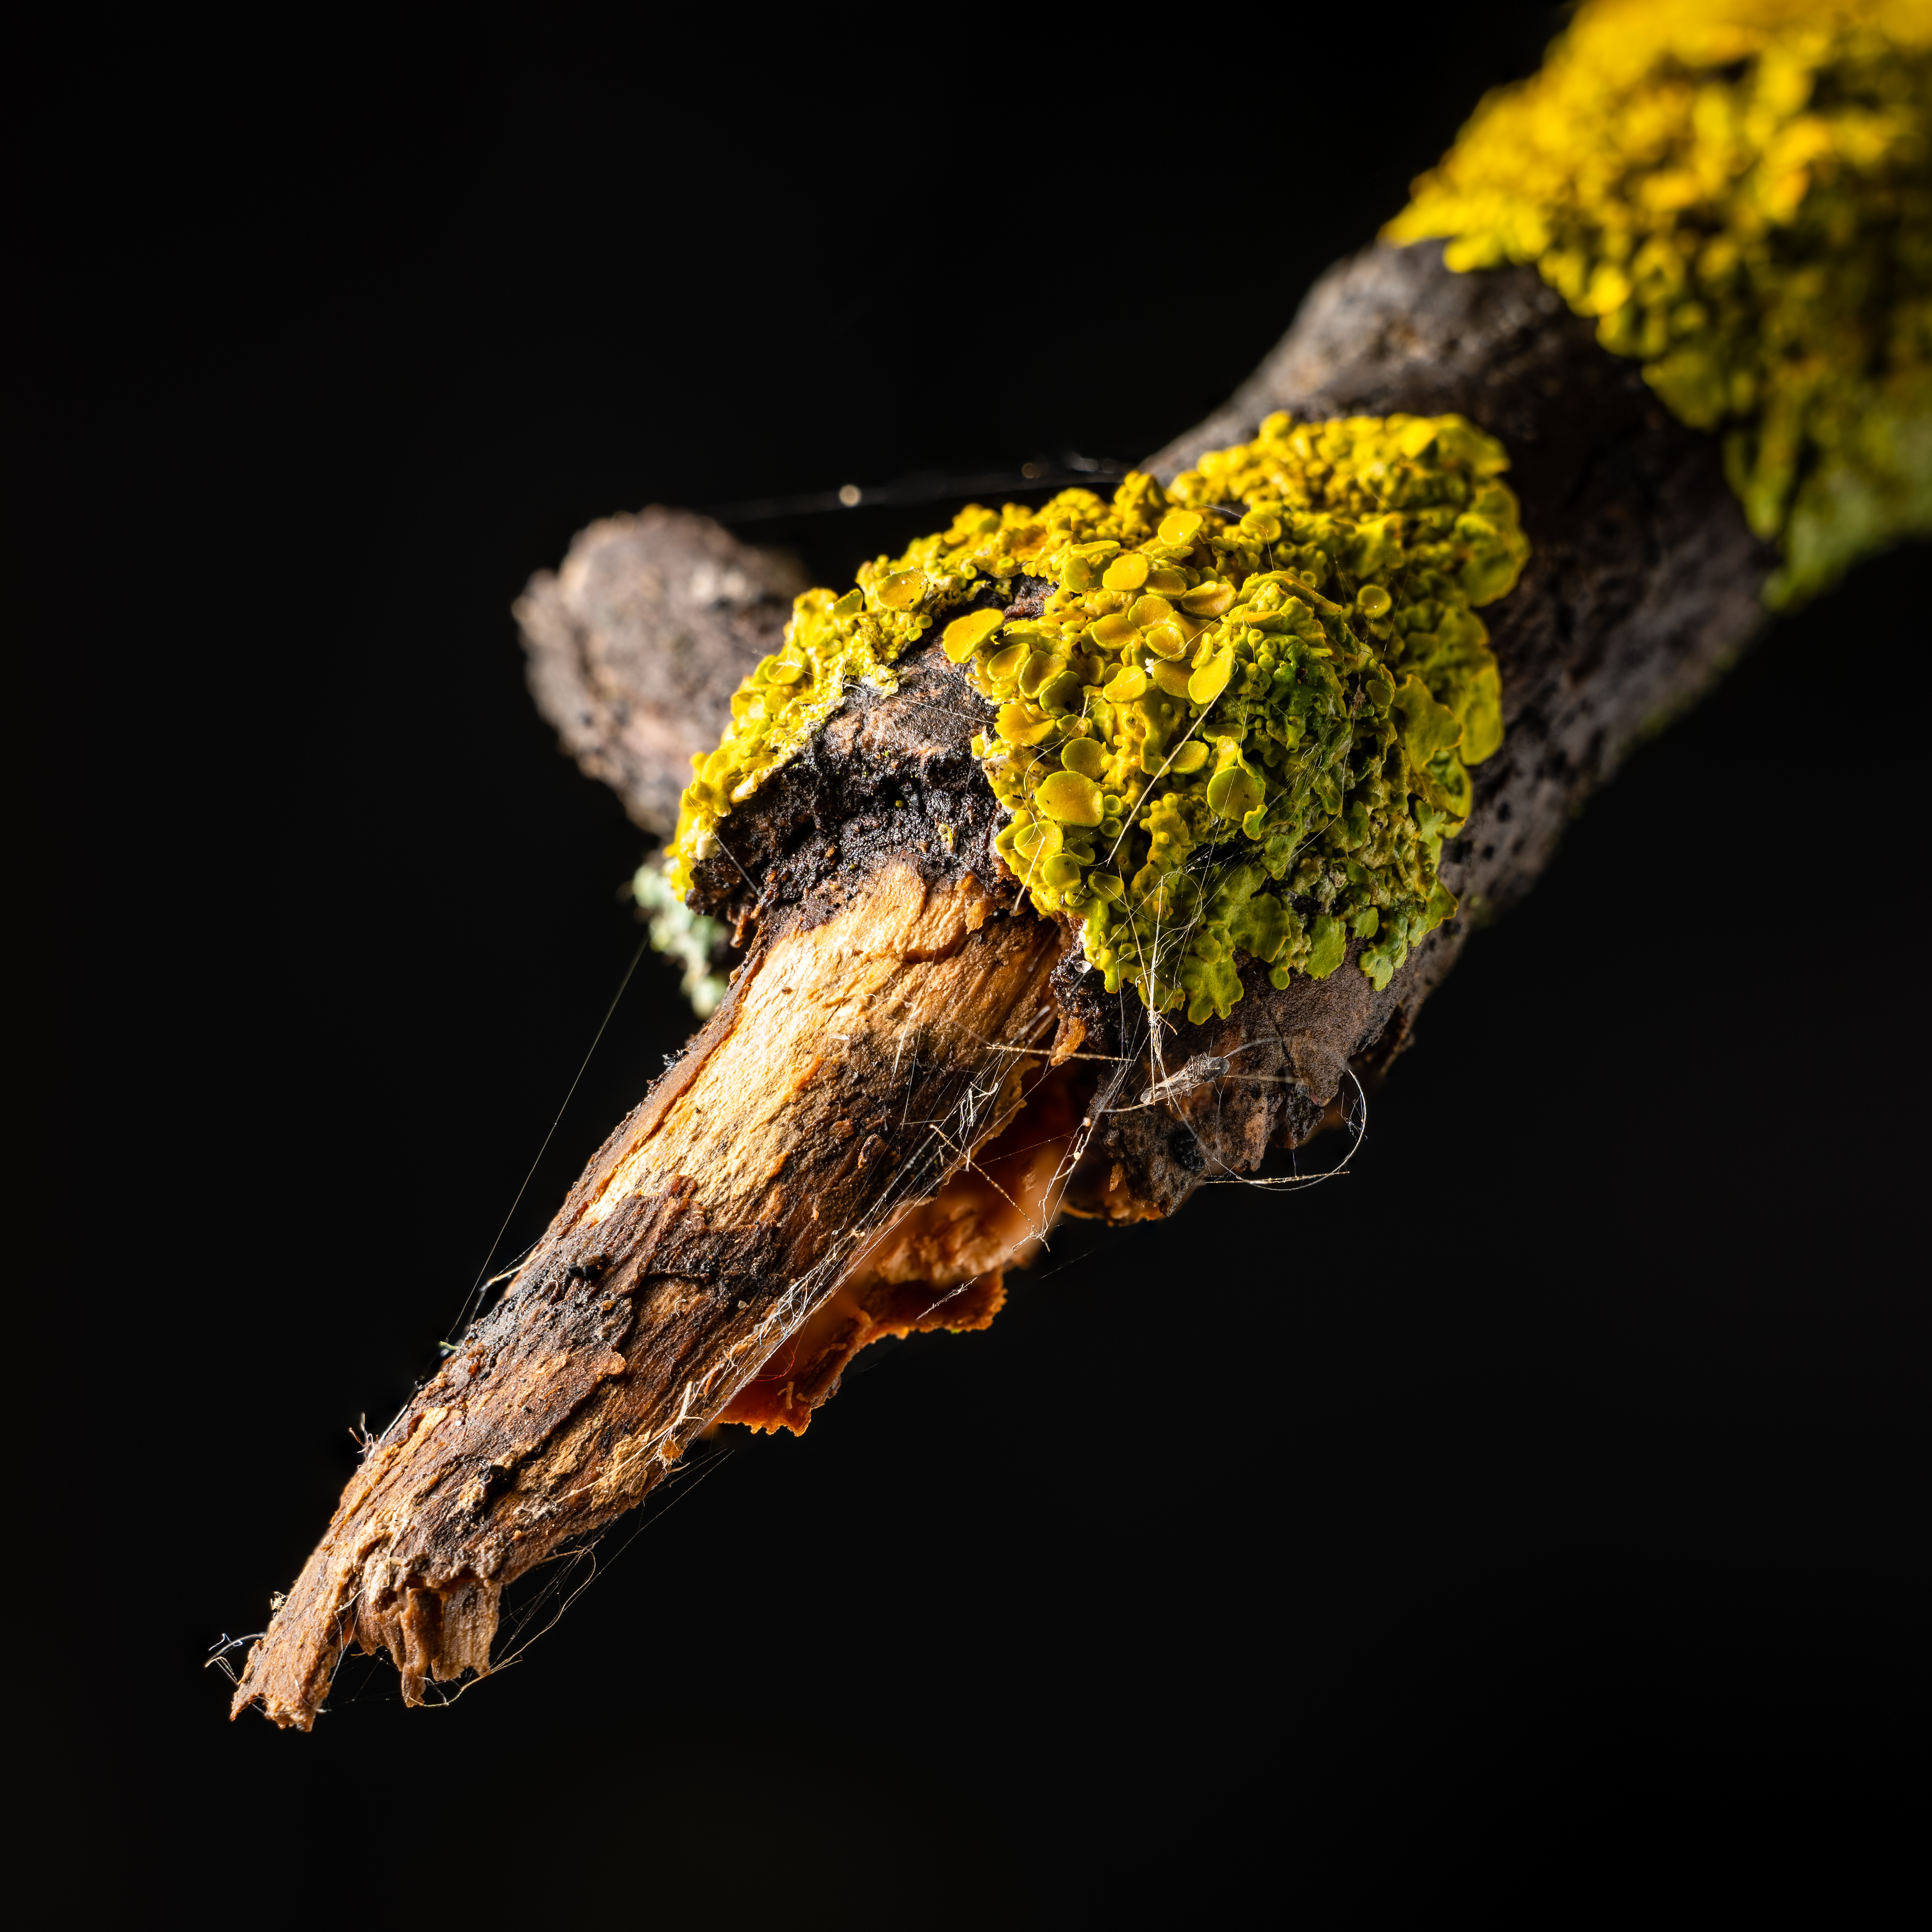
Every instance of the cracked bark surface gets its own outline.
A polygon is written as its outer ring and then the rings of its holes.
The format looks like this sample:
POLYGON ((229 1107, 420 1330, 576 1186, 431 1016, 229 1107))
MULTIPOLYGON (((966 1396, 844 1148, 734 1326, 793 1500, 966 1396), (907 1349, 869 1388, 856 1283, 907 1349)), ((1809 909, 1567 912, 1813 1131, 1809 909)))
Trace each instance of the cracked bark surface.
MULTIPOLYGON (((731 922, 746 952, 727 1002, 594 1160, 509 1290, 371 1450, 301 1577, 249 1657, 234 1703, 308 1729, 348 1642, 391 1652, 412 1702, 430 1679, 487 1670, 501 1589, 639 1502, 712 1420, 799 1427, 872 1335, 988 1319, 1042 1184, 1040 1161, 1000 1147, 1022 1103, 1032 1141, 1068 1153, 1101 1066, 1138 1053, 1145 1022, 1083 971, 1060 927, 1018 905, 989 848, 997 808, 965 746, 988 710, 930 648, 902 662, 895 693, 856 689, 818 741, 727 822, 729 849, 700 870, 697 898, 731 922)), ((1646 732, 1696 699, 1758 628, 1770 554, 1748 533, 1710 438, 1683 428, 1529 270, 1454 276, 1430 245, 1370 248, 1322 280, 1282 342, 1227 406, 1149 464, 1171 477, 1198 451, 1250 436, 1263 415, 1460 412, 1505 441, 1534 554, 1516 591, 1484 614, 1503 672, 1505 745, 1474 772, 1475 808, 1444 875, 1463 904, 1378 994, 1353 964, 1277 992, 1252 965, 1229 1018, 1166 1031, 1165 1064, 1239 1050, 1250 1076, 1099 1119, 1063 1204, 1120 1222, 1174 1212, 1202 1181, 1317 1132, 1349 1072, 1386 1066, 1480 915, 1503 908, 1534 883, 1576 807, 1646 732)), ((593 527, 520 605, 537 700, 585 767, 614 784, 639 824, 662 830, 691 752, 714 743, 730 688, 778 634, 784 566, 686 513, 653 511, 593 527)))

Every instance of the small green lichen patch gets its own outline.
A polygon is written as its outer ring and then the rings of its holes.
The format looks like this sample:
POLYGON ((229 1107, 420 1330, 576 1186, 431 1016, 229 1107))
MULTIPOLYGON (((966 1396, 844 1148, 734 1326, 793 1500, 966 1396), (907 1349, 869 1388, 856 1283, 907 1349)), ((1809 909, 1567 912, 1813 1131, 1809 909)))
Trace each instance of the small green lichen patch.
POLYGON ((901 650, 980 588, 1025 574, 1049 586, 1036 617, 977 609, 944 625, 940 645, 998 708, 994 727, 972 746, 1008 816, 994 844, 1040 910, 1079 921, 1086 954, 1112 992, 1130 983, 1155 1010, 1226 1015, 1240 998, 1240 956, 1264 961, 1278 986, 1294 970, 1325 977, 1358 938, 1360 966, 1379 988, 1455 904, 1438 876, 1442 841, 1460 831, 1470 803, 1469 766, 1492 754, 1503 736, 1498 672, 1475 608, 1505 593, 1528 556, 1501 446, 1458 417, 1367 418, 1300 425, 1274 415, 1251 443, 1205 454, 1168 490, 1136 473, 1108 501, 1073 489, 1040 509, 966 508, 949 529, 861 569, 854 592, 801 597, 783 650, 759 667, 734 699, 733 727, 687 790, 670 874, 706 855, 718 820, 829 715, 850 676, 885 679, 901 650))
POLYGON ((1649 383, 1682 421, 1722 434, 1727 472, 1753 530, 1784 553, 1766 595, 1775 606, 1794 604, 1827 586, 1856 560, 1904 535, 1932 530, 1932 8, 1924 0, 1591 0, 1532 80, 1490 95, 1385 234, 1396 242, 1448 238, 1447 262, 1457 270, 1532 262, 1616 354, 1640 358, 1649 383))
POLYGON ((632 884, 633 895, 639 908, 649 915, 649 938, 652 949, 682 968, 682 992, 699 1018, 707 1018, 722 1002, 729 989, 729 982, 712 963, 724 950, 726 933, 722 922, 690 910, 678 893, 668 883, 657 862, 647 860, 636 872, 632 884))

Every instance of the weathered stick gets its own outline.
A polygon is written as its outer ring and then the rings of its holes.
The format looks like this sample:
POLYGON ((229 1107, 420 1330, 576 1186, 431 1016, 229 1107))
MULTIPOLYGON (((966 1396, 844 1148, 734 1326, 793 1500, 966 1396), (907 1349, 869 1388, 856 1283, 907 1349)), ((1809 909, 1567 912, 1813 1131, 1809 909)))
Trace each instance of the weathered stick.
MULTIPOLYGON (((999 1304, 1000 1266, 1024 1245, 1054 1150, 1034 1146, 934 1201, 941 1178, 967 1150, 995 1141, 1042 1069, 1060 932, 1046 921, 1001 916, 996 898, 958 865, 928 881, 915 864, 888 852, 826 916, 795 919, 760 941, 723 1007, 598 1154, 509 1291, 372 1450, 268 1634, 251 1652, 238 1696, 282 1724, 308 1726, 347 1642, 390 1649, 413 1702, 428 1678, 486 1670, 502 1586, 637 1504, 735 1396, 736 1420, 799 1426, 853 1349, 882 1333, 983 1324, 999 1304)), ((918 737, 919 686, 846 727, 845 764, 886 773, 926 752, 950 767, 959 750, 918 737)))
MULTIPOLYGON (((1352 968, 1277 990, 1252 968, 1231 1017, 1167 1035, 1166 1064, 1240 1050, 1250 1079, 1121 1112, 1096 1105, 1144 1039, 1128 1001, 1102 998, 1058 926, 1020 908, 989 845, 998 808, 964 744, 988 710, 934 650, 909 658, 891 698, 859 688, 818 740, 725 824, 728 847, 700 871, 699 894, 748 946, 729 1000, 592 1163, 508 1292, 383 1435, 245 1669, 234 1704, 307 1729, 349 1641, 392 1652, 412 1701, 428 1679, 487 1670, 500 1590, 639 1502, 713 1419, 798 1426, 869 1335, 988 1319, 1015 1248, 1059 1205, 1124 1222, 1172 1211, 1209 1174, 1251 1170, 1270 1144, 1297 1144, 1318 1129, 1351 1066, 1385 1064, 1478 915, 1525 890, 1548 860, 1568 817, 1646 730, 1693 700, 1756 629, 1770 555, 1748 535, 1708 438, 1682 427, 1528 270, 1452 276, 1430 246, 1370 249, 1318 285, 1288 337, 1228 406, 1154 461, 1168 476, 1196 451, 1249 434, 1264 413, 1460 412, 1504 439, 1534 555, 1522 584, 1490 614, 1508 726, 1504 750, 1475 771, 1476 805, 1447 878, 1464 905, 1378 993, 1352 968), (1013 1154, 988 1178, 959 1170, 1031 1100, 1013 1154)), ((654 714, 597 628, 626 596, 620 583, 598 600, 535 589, 526 612, 538 698, 588 767, 616 784, 641 824, 662 825, 664 787, 635 719, 654 714)), ((758 556, 708 527, 646 513, 654 542, 683 527, 694 559, 760 582, 758 556)), ((713 602, 720 651, 748 650, 760 603, 713 602)))

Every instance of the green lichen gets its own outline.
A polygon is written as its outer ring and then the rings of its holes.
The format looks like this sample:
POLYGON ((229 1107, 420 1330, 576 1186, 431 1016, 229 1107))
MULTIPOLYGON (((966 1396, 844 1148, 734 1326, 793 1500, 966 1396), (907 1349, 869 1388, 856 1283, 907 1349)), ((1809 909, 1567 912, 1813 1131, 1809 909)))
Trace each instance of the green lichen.
POLYGON ((1136 473, 1107 502, 1086 490, 1065 490, 1042 508, 967 507, 948 529, 860 569, 856 590, 802 596, 782 650, 758 666, 734 700, 734 723, 688 788, 668 874, 681 887, 716 842, 719 823, 830 716, 850 677, 889 683, 899 652, 980 590, 1026 574, 1052 586, 1036 618, 979 608, 945 622, 941 648, 998 707, 994 727, 972 746, 1008 816, 994 843, 1040 911, 1073 918, 1109 992, 1131 983, 1155 1010, 1226 1015, 1241 996, 1238 956, 1265 962, 1277 986, 1294 970, 1326 977, 1358 938, 1360 968, 1382 987, 1418 940, 1455 909, 1437 874, 1443 840, 1460 832, 1471 800, 1468 766, 1494 752, 1503 736, 1497 667, 1474 609, 1509 590, 1528 554, 1500 446, 1458 417, 1365 418, 1300 426, 1276 414, 1251 443, 1206 454, 1168 489, 1136 473))
POLYGON ((681 991, 699 1018, 708 1018, 722 1002, 729 990, 729 982, 712 964, 723 949, 727 932, 720 922, 692 911, 666 879, 660 862, 648 860, 636 872, 632 884, 633 896, 640 908, 649 915, 648 934, 652 949, 682 968, 681 991))
POLYGON ((1444 236, 1452 268, 1532 262, 1616 353, 1640 359, 1648 382, 1681 420, 1722 433, 1727 472, 1754 532, 1783 550, 1767 599, 1790 607, 1828 586, 1854 561, 1904 536, 1932 530, 1932 8, 1924 0, 1591 0, 1532 80, 1491 94, 1385 234, 1400 242, 1444 236))

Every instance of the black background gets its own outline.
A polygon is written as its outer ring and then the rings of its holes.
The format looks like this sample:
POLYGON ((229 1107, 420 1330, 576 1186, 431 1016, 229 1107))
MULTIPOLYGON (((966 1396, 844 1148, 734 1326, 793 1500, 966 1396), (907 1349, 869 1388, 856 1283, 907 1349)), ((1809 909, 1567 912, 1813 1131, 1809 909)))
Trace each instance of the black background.
MULTIPOLYGON (((208 1646, 263 1624, 352 1468, 350 1423, 384 1420, 429 1367, 638 940, 620 890, 644 848, 614 800, 560 756, 524 694, 510 602, 597 514, 1151 449, 1220 399, 1275 339, 1312 276, 1390 214, 1486 84, 1532 68, 1555 16, 1520 7, 1428 21, 1283 13, 1244 41, 1184 23, 960 22, 942 51, 819 23, 481 14, 462 35, 315 20, 258 39, 190 26, 127 46, 111 100, 66 72, 31 166, 9 720, 26 922, 15 1046, 33 1075, 19 1291, 49 1332, 31 1346, 16 1480, 50 1510, 14 1581, 33 1622, 14 1660, 59 1714, 34 1762, 66 1897, 110 1886, 235 1915, 403 1909, 796 1924, 1083 1922, 1110 1900, 1187 1921, 1335 1887, 1364 1912, 1411 1882, 1446 1903, 1611 1888, 1662 1847, 1721 1849, 1761 1828, 1760 1875, 1855 1822, 1882 1846, 1916 1790, 1924 1623, 1923 1025, 1913 979, 1924 802, 1909 700, 1922 645, 1923 548, 1881 561, 1792 622, 1592 804, 1533 900, 1474 941, 1383 1094, 1352 1176, 1291 1200, 1225 1190, 1131 1237, 1070 1231, 989 1332, 875 1349, 808 1434, 713 1452, 602 1550, 603 1574, 519 1665, 440 1711, 403 1712, 388 1667, 353 1664, 313 1736, 229 1724, 208 1646)), ((688 1029, 670 969, 646 958, 508 1229, 514 1252, 688 1029)), ((805 519, 743 532, 796 544, 820 581, 930 524, 938 508, 805 519)))

